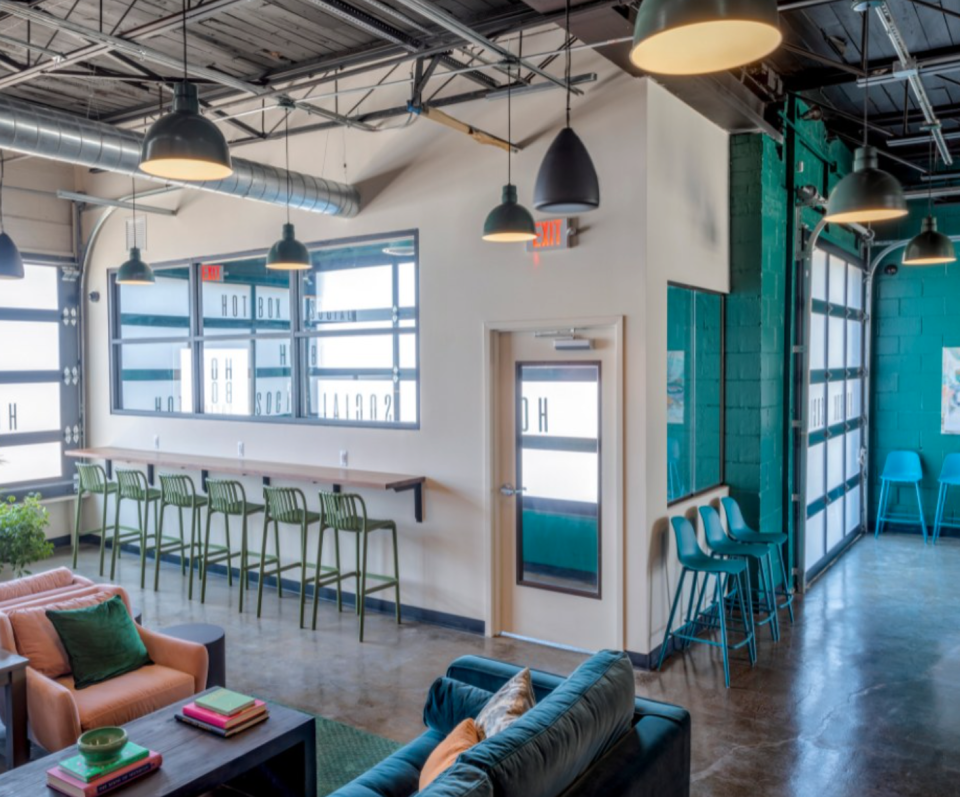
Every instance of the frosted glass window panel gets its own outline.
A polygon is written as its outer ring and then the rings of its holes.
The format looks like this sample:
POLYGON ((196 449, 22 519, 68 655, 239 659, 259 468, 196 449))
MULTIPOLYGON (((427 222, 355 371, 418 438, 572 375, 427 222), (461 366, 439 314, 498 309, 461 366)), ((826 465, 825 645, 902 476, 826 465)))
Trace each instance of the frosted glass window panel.
POLYGON ((826 301, 827 297, 826 277, 827 269, 827 255, 822 249, 815 249, 812 255, 811 270, 811 293, 813 299, 826 301))
POLYGON ((0 384, 0 434, 10 435, 57 430, 61 427, 60 382, 31 384, 0 384))
POLYGON ((400 417, 399 419, 401 423, 415 423, 418 416, 418 386, 416 382, 412 380, 403 380, 399 383, 400 403, 400 417))
POLYGON ((120 337, 125 340, 151 338, 185 337, 189 336, 190 318, 189 306, 190 297, 189 269, 185 267, 171 269, 159 269, 155 271, 156 282, 152 286, 119 285, 120 323, 120 337))
POLYGON ((393 299, 393 271, 390 265, 316 272, 317 288, 317 310, 318 314, 374 309, 392 308, 394 304, 393 299))
POLYGON ((0 321, 0 371, 60 371, 60 347, 59 343, 60 327, 59 322, 0 321))
POLYGON ((861 443, 861 429, 856 429, 849 432, 845 435, 846 443, 846 455, 845 478, 848 480, 860 474, 859 454, 861 443))
POLYGON ((416 336, 410 334, 398 335, 399 345, 399 366, 403 369, 411 369, 417 367, 417 340, 416 336))
POLYGON ((813 371, 826 369, 825 337, 826 333, 826 316, 820 313, 812 313, 810 317, 810 341, 809 368, 813 371))
POLYGON ((846 305, 847 271, 847 262, 835 256, 829 256, 829 276, 828 299, 829 303, 833 305, 842 306, 846 305))
POLYGON ((313 378, 310 382, 308 401, 310 415, 325 420, 333 420, 378 423, 398 423, 393 379, 359 379, 345 378, 341 379, 313 378))
POLYGON ((862 309, 863 301, 863 273, 858 267, 851 265, 847 265, 847 306, 857 310, 862 309))
POLYGON ((807 478, 806 489, 808 506, 824 496, 825 492, 824 482, 825 474, 825 443, 819 443, 809 448, 807 456, 807 478))
POLYGON ((565 368, 552 366, 522 366, 522 390, 518 421, 521 433, 526 436, 561 437, 596 440, 598 435, 599 411, 598 371, 595 366, 565 368), (562 381, 564 371, 576 372, 576 376, 593 376, 592 381, 562 381), (553 373, 556 377, 547 382, 540 380, 553 373))
POLYGON ((398 264, 398 298, 400 307, 416 307, 417 288, 416 283, 416 270, 414 262, 409 261, 398 264))
POLYGON ((24 279, 3 281, 0 291, 0 308, 13 309, 59 310, 58 290, 59 270, 55 267, 24 264, 24 279))
POLYGON ((845 367, 846 357, 846 345, 844 333, 846 325, 844 319, 831 316, 827 320, 828 326, 828 363, 827 368, 830 370, 841 370, 845 367))
POLYGON ((393 335, 363 335, 361 336, 327 337, 311 340, 310 347, 310 369, 393 369, 393 335))
POLYGON ((256 357, 255 366, 255 392, 253 404, 253 414, 267 417, 288 416, 292 415, 292 344, 290 340, 268 339, 255 341, 254 348, 256 357))
POLYGON ((861 512, 861 491, 859 485, 847 493, 845 499, 845 511, 846 519, 845 530, 846 534, 850 534, 856 531, 861 523, 860 510, 861 512))
POLYGON ((845 530, 846 522, 844 505, 846 501, 842 498, 828 505, 826 514, 827 534, 826 547, 828 552, 841 543, 845 535, 845 530))
POLYGON ((201 296, 203 312, 203 331, 205 335, 231 335, 258 332, 281 332, 290 330, 290 277, 288 272, 266 270, 264 258, 257 258, 230 262, 217 266, 201 265, 201 296))
POLYGON ((597 504, 598 500, 599 457, 597 453, 589 453, 566 451, 553 451, 534 449, 523 449, 521 453, 522 478, 525 498, 548 498, 597 504))
POLYGON ((813 432, 825 427, 827 414, 827 401, 825 393, 825 385, 821 383, 810 385, 809 390, 808 431, 813 432))
POLYGON ((5 486, 21 483, 30 483, 59 478, 62 474, 62 444, 57 442, 17 446, 5 446, 0 449, 0 484, 5 486))
POLYGON ((832 425, 844 422, 844 416, 846 399, 845 382, 840 381, 827 383, 827 401, 828 425, 832 425))
POLYGON ((846 341, 847 351, 846 366, 849 368, 860 368, 862 364, 862 347, 863 325, 861 321, 857 320, 846 320, 847 337, 846 341))
POLYGON ((827 490, 830 491, 841 485, 844 481, 845 456, 844 437, 842 436, 832 438, 827 441, 827 490))
POLYGON ((191 349, 186 342, 129 344, 117 347, 116 364, 120 370, 120 405, 121 409, 162 413, 189 413, 193 412, 192 385, 192 360, 191 349))
POLYGON ((252 344, 248 341, 218 341, 214 343, 205 343, 203 349, 203 390, 204 412, 208 414, 247 416, 252 414, 254 402, 252 391, 252 344))
POLYGON ((821 560, 826 553, 825 547, 824 530, 825 511, 821 511, 806 519, 804 539, 805 544, 804 561, 805 570, 809 570, 821 560))

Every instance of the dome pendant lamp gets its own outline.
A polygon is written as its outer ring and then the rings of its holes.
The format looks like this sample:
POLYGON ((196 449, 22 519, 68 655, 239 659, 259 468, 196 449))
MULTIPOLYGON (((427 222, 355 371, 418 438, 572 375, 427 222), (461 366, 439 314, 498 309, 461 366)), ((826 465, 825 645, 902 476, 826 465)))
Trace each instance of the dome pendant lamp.
POLYGON ((120 266, 116 278, 117 285, 150 285, 155 283, 155 276, 151 267, 142 260, 140 250, 136 245, 136 196, 134 183, 132 196, 133 208, 133 217, 134 241, 129 253, 129 259, 120 266))
POLYGON ((511 95, 512 76, 508 64, 508 183, 504 186, 501 203, 490 212, 485 220, 482 238, 487 241, 506 243, 523 242, 536 239, 537 235, 535 224, 532 216, 526 208, 519 204, 516 186, 511 183, 512 118, 511 95))
POLYGON ((180 181, 213 181, 225 179, 233 173, 229 148, 225 138, 216 124, 201 115, 197 87, 188 81, 186 19, 187 3, 183 1, 183 50, 184 80, 176 86, 172 111, 158 119, 149 129, 142 143, 140 169, 153 176, 180 181))
MULTIPOLYGON (((565 81, 566 85, 566 124, 551 144, 541 164, 534 190, 534 209, 546 213, 572 214, 588 212, 600 207, 599 181, 591 158, 584 144, 570 126, 571 106, 571 52, 569 44, 566 50, 565 81)), ((570 27, 570 0, 566 1, 566 32, 570 27)))
MULTIPOLYGON (((906 266, 912 266, 935 265, 955 262, 957 258, 954 245, 950 238, 937 230, 937 221, 932 212, 932 182, 931 180, 928 201, 928 214, 924 219, 921 226, 921 232, 910 241, 905 248, 902 263, 906 266)), ((933 151, 933 142, 931 138, 931 173, 936 165, 933 151)))
POLYGON ((271 270, 286 271, 296 271, 311 269, 310 255, 306 247, 295 238, 294 226, 290 221, 290 205, 291 183, 289 168, 289 119, 290 109, 287 107, 285 121, 285 150, 287 185, 286 222, 283 226, 281 239, 272 246, 267 256, 266 267, 271 270))
MULTIPOLYGON (((868 102, 869 80, 864 83, 863 144, 854 153, 854 170, 840 181, 831 193, 828 201, 825 221, 844 224, 855 223, 867 224, 900 218, 908 214, 907 202, 901 185, 894 176, 879 168, 878 151, 868 144, 868 102)), ((863 8, 862 68, 866 75, 868 68, 869 21, 871 6, 863 8)))
POLYGON ((4 157, 0 152, 0 279, 23 279, 25 274, 23 260, 18 248, 12 239, 3 228, 3 209, 4 157))
POLYGON ((637 15, 630 59, 635 66, 646 72, 669 75, 700 75, 731 69, 758 61, 776 49, 782 41, 776 0, 644 0, 637 15))

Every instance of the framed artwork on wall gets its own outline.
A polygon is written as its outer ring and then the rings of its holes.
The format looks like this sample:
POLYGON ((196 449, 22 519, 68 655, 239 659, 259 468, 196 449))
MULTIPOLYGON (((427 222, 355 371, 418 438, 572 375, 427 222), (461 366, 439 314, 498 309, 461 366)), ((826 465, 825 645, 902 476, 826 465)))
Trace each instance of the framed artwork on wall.
POLYGON ((685 351, 667 351, 667 422, 671 424, 683 424, 685 420, 685 376, 684 372, 685 362, 685 351))
POLYGON ((941 408, 941 433, 955 435, 960 434, 960 347, 944 347, 942 361, 941 408))

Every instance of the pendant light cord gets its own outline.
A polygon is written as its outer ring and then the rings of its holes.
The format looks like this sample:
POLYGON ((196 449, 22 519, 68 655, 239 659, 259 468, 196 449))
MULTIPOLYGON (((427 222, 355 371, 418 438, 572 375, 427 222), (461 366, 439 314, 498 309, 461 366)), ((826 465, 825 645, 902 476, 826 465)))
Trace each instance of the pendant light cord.
POLYGON ((566 96, 566 127, 570 128, 571 108, 571 67, 573 38, 570 29, 571 0, 566 0, 565 13, 565 31, 567 39, 565 70, 566 96))
POLYGON ((183 77, 185 83, 188 79, 187 54, 187 22, 188 0, 183 0, 182 23, 183 64, 183 77))
POLYGON ((511 90, 512 86, 512 79, 511 64, 509 61, 507 65, 508 83, 507 89, 508 109, 508 185, 512 183, 511 156, 512 152, 512 94, 511 90))
POLYGON ((5 179, 5 155, 0 151, 0 232, 4 231, 3 210, 3 190, 5 179))
POLYGON ((868 57, 869 47, 869 21, 871 9, 868 7, 864 12, 862 31, 862 42, 861 46, 862 56, 862 70, 864 74, 863 126, 863 147, 868 147, 868 109, 869 87, 870 82, 869 77, 869 61, 868 57))
POLYGON ((132 208, 133 230, 133 247, 137 247, 138 242, 137 239, 136 214, 136 193, 135 178, 132 174, 131 178, 132 194, 132 208))
POLYGON ((291 185, 289 153, 289 121, 290 109, 287 107, 285 117, 285 153, 286 175, 286 216, 287 224, 290 224, 290 205, 291 185))
MULTIPOLYGON (((930 177, 932 177, 935 172, 938 154, 934 148, 934 140, 932 134, 931 136, 929 146, 930 177)), ((933 185, 933 181, 931 178, 928 182, 928 216, 932 216, 933 185)))

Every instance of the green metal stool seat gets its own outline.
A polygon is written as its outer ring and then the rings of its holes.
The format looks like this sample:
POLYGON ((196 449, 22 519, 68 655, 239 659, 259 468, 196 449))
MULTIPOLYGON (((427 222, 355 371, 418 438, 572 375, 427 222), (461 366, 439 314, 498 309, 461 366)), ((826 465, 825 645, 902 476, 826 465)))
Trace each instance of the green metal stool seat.
MULTIPOLYGON (((401 623, 397 526, 393 520, 377 520, 368 518, 365 502, 359 495, 333 492, 319 492, 324 524, 334 529, 337 536, 343 531, 357 534, 356 557, 356 571, 339 575, 339 579, 356 578, 356 610, 359 615, 359 641, 363 642, 366 596, 390 588, 394 588, 396 623, 401 623), (392 538, 394 572, 392 576, 369 573, 367 567, 370 534, 378 530, 390 530, 392 538), (368 581, 376 582, 374 586, 368 586, 368 581)), ((314 630, 316 627, 317 597, 315 592, 314 599, 314 630)))
POLYGON ((751 602, 742 596, 749 594, 747 562, 742 558, 724 559, 707 556, 700 547, 694 527, 684 516, 670 518, 677 544, 678 559, 683 566, 671 608, 658 662, 658 670, 662 668, 671 638, 681 641, 684 646, 694 642, 708 644, 722 649, 725 685, 730 687, 729 651, 747 647, 751 665, 756 663, 756 647, 751 602), (674 629, 674 621, 688 575, 693 578, 686 616, 680 628, 674 629), (731 645, 728 633, 735 628, 734 610, 738 608, 743 639, 731 645), (720 630, 720 641, 702 636, 702 630, 720 630), (711 597, 709 586, 713 578, 712 603, 703 609, 703 599, 711 597))
POLYGON ((889 501, 891 485, 900 484, 913 484, 918 506, 918 515, 924 542, 927 543, 927 532, 920 486, 923 476, 921 460, 917 452, 907 450, 891 451, 887 457, 880 477, 881 485, 875 534, 875 538, 879 537, 886 521, 899 521, 916 522, 917 517, 910 514, 888 511, 887 506, 889 501))
POLYGON ((139 544, 141 569, 141 589, 145 588, 146 553, 149 542, 149 511, 152 503, 154 520, 154 535, 158 527, 158 507, 161 496, 160 491, 149 486, 146 476, 138 470, 117 470, 116 472, 119 489, 116 505, 111 564, 111 581, 115 576, 115 568, 120 546, 126 542, 137 540, 139 544), (124 500, 135 501, 137 506, 138 525, 136 530, 129 530, 121 533, 119 522, 121 505, 124 500))
MULTIPOLYGON (((249 586, 248 579, 250 560, 248 541, 248 519, 251 515, 264 511, 264 506, 247 500, 245 490, 240 482, 232 480, 219 480, 207 479, 207 489, 209 502, 204 543, 201 584, 201 603, 205 602, 205 597, 209 565, 225 561, 228 575, 228 583, 232 585, 232 560, 238 556, 240 560, 240 583, 239 612, 243 610, 244 593, 249 586), (224 515, 225 531, 225 546, 212 546, 210 542, 211 522, 214 515, 218 513, 224 515), (230 517, 240 517, 242 522, 241 549, 235 553, 231 550, 230 539, 230 517)), ((272 555, 270 561, 277 560, 272 555)))
POLYGON ((103 577, 105 552, 105 545, 107 534, 107 507, 109 495, 117 495, 119 488, 118 483, 108 480, 104 468, 98 465, 77 463, 76 467, 79 478, 76 507, 75 527, 73 537, 73 569, 77 568, 80 533, 82 500, 85 495, 103 495, 103 503, 101 525, 99 530, 100 546, 100 575, 103 577))
POLYGON ((186 575, 186 563, 189 555, 189 576, 188 599, 192 599, 194 565, 202 552, 201 529, 201 509, 209 503, 205 495, 197 495, 193 480, 189 477, 181 474, 161 474, 159 477, 161 485, 161 495, 156 553, 154 591, 158 589, 159 581, 160 561, 162 553, 176 551, 180 554, 182 575, 186 575), (165 538, 162 533, 166 507, 176 507, 179 520, 179 538, 165 538), (184 510, 189 510, 191 518, 189 544, 184 539, 184 510))
POLYGON ((770 546, 771 564, 779 564, 782 585, 778 588, 774 579, 775 594, 782 598, 784 602, 778 602, 777 610, 788 609, 790 624, 795 622, 793 605, 794 595, 791 589, 784 557, 783 546, 788 542, 788 535, 781 532, 769 533, 756 531, 747 526, 737 501, 729 497, 724 497, 720 499, 726 515, 728 532, 733 539, 740 543, 766 544, 770 546))
MULTIPOLYGON (((300 568, 300 604, 299 608, 300 628, 304 628, 306 589, 309 579, 307 574, 308 568, 313 570, 314 607, 319 588, 333 583, 337 584, 338 607, 342 607, 339 544, 339 538, 335 531, 335 567, 322 565, 323 540, 324 532, 330 527, 324 524, 321 513, 307 509, 305 495, 300 489, 284 487, 264 487, 265 511, 258 589, 257 617, 260 617, 264 582, 267 575, 274 575, 277 579, 279 592, 282 573, 288 569, 300 568), (300 530, 300 559, 296 563, 280 564, 279 527, 280 523, 298 526, 300 530), (272 570, 266 570, 268 559, 266 552, 269 523, 273 523, 276 549, 276 559, 272 570), (308 562, 308 533, 311 525, 319 525, 319 536, 314 563, 308 562)), ((314 609, 314 629, 316 624, 316 609, 314 609)))

